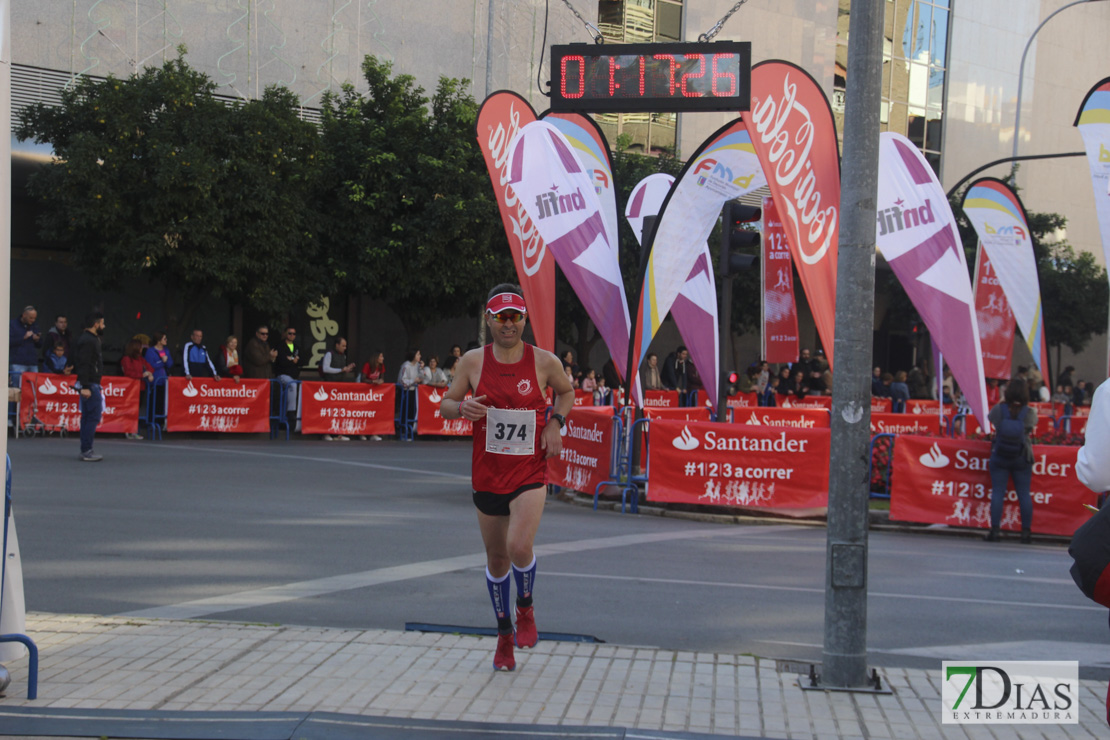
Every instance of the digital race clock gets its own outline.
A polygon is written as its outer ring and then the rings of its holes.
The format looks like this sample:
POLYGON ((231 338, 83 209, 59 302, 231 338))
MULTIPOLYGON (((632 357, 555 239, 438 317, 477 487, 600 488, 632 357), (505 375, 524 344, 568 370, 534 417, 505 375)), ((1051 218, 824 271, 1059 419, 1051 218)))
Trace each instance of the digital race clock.
POLYGON ((751 42, 573 45, 551 46, 551 111, 603 112, 742 111, 750 108, 751 42))

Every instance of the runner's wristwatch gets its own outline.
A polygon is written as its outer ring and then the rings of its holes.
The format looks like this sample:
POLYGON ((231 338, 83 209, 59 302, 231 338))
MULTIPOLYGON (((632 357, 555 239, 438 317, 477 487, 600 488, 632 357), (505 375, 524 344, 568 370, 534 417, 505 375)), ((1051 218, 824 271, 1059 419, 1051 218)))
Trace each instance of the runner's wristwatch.
POLYGON ((566 418, 561 414, 556 413, 552 413, 549 419, 555 420, 559 423, 561 428, 566 426, 566 418))

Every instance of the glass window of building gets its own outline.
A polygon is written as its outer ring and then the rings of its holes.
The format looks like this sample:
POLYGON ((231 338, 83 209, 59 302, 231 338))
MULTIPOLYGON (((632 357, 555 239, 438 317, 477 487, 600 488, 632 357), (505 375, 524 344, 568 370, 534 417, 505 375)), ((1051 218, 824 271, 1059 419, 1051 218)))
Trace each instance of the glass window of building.
MULTIPOLYGON (((943 121, 950 12, 950 0, 885 0, 881 123, 883 129, 903 134, 918 146, 939 176, 941 163, 943 121)), ((839 133, 843 133, 844 95, 846 84, 850 0, 839 0, 837 31, 838 35, 833 107, 839 133)))
MULTIPOLYGON (((606 40, 616 43, 672 42, 682 40, 683 0, 599 0, 598 9, 599 28, 606 40)), ((677 116, 673 113, 634 113, 630 114, 593 114, 595 119, 615 149, 621 136, 630 150, 646 154, 657 154, 675 151, 677 116)))

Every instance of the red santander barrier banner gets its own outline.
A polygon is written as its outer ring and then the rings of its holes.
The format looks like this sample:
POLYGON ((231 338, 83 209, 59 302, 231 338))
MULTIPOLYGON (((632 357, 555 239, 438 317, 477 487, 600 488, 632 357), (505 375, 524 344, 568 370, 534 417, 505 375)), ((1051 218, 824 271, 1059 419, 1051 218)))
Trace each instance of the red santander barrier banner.
POLYGON ((575 407, 567 417, 567 423, 562 432, 562 447, 560 455, 549 459, 547 464, 549 483, 592 495, 599 484, 610 478, 611 453, 613 441, 613 412, 611 408, 575 407))
MULTIPOLYGON (((473 425, 471 421, 461 417, 457 419, 449 420, 443 418, 440 412, 440 405, 445 388, 437 388, 420 384, 417 388, 417 434, 422 435, 449 436, 473 436, 473 425)), ((393 403, 392 398, 388 405, 389 412, 388 416, 392 417, 393 403)), ((392 418, 389 418, 389 431, 383 433, 392 434, 392 418)), ((384 432, 374 432, 380 435, 384 432)), ((473 396, 468 393, 466 397, 473 396)))
POLYGON ((899 413, 873 413, 870 418, 872 434, 903 434, 940 436, 941 432, 940 421, 937 415, 928 416, 899 413))
MULTIPOLYGON (((21 424, 26 425, 36 418, 48 426, 75 432, 80 430, 80 394, 71 384, 77 379, 75 375, 63 375, 27 372, 22 374, 20 413, 21 424)), ((104 405, 102 419, 96 431, 108 433, 136 433, 138 428, 140 384, 138 380, 124 377, 104 376, 101 383, 104 405)))
MULTIPOLYGON (((975 416, 967 415, 956 422, 956 433, 965 436, 983 435, 983 430, 975 416)), ((1037 437, 1042 436, 1049 433, 1055 429, 1055 420, 1050 416, 1045 415, 1038 410, 1038 416, 1033 435, 1037 437)))
POLYGON ((892 399, 881 397, 871 397, 871 413, 891 413, 893 409, 892 399))
POLYGON ((1062 418, 1060 427, 1063 432, 1071 434, 1084 434, 1088 419, 1088 417, 1073 416, 1062 418))
MULTIPOLYGON (((890 517, 896 520, 970 527, 989 528, 991 483, 989 473, 990 442, 902 435, 894 446, 890 517)), ((1082 504, 1094 504, 1096 495, 1080 483, 1074 474, 1077 447, 1034 445, 1034 460, 1031 492, 1033 503, 1033 532, 1070 536, 1091 514, 1082 504)), ((1001 523, 1003 529, 1020 531, 1020 514, 1016 495, 1011 484, 1008 488, 1001 523)))
POLYGON ((788 409, 792 408, 799 409, 822 409, 831 410, 832 406, 832 400, 831 396, 807 396, 800 399, 793 395, 779 395, 775 401, 780 402, 780 407, 788 409))
POLYGON ((167 408, 166 429, 170 432, 213 432, 260 433, 269 431, 270 382, 262 379, 242 379, 239 384, 227 379, 222 379, 170 377, 167 381, 167 408))
POLYGON ((760 428, 713 423, 661 420, 652 422, 652 440, 647 498, 654 501, 697 504, 785 508, 814 508, 827 506, 830 434, 828 430, 760 428))
POLYGON ((678 391, 658 390, 648 390, 644 392, 645 396, 643 404, 645 410, 653 408, 679 408, 679 395, 678 391))
MULTIPOLYGON (((579 389, 574 389, 575 398, 574 401, 574 406, 578 407, 585 406, 594 406, 594 398, 592 392, 579 389)), ((554 389, 549 386, 546 391, 546 401, 548 406, 553 406, 554 389)))
POLYGON ((744 392, 733 395, 727 397, 727 406, 736 409, 758 406, 758 400, 757 393, 753 392, 744 392))
POLYGON ((733 417, 733 423, 755 426, 773 426, 812 429, 830 428, 830 415, 825 409, 798 409, 790 408, 758 407, 753 409, 735 410, 733 417))
MULTIPOLYGON (((935 400, 911 399, 906 401, 905 413, 912 414, 931 415, 935 417, 939 417, 940 406, 940 402, 935 400)), ((955 406, 951 404, 944 404, 943 414, 946 420, 951 418, 955 412, 955 406)))
MULTIPOLYGON (((302 381, 301 388, 301 434, 358 435, 394 435, 394 416, 396 387, 392 384, 339 383, 316 381, 302 381)), ((426 386, 418 386, 421 391, 426 386)))
MULTIPOLYGON (((709 421, 711 417, 711 410, 704 407, 681 407, 677 408, 661 407, 644 407, 644 416, 653 420, 650 425, 655 425, 657 419, 709 421)), ((641 432, 641 446, 647 445, 647 435, 641 432)))

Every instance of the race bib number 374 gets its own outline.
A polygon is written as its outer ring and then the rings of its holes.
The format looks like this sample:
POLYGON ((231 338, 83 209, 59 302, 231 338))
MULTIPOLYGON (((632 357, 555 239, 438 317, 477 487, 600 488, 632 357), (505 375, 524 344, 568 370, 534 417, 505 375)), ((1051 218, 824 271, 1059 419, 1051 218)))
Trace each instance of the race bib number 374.
POLYGON ((509 410, 490 408, 487 413, 486 422, 486 451, 490 453, 509 455, 533 455, 535 450, 536 412, 531 410, 509 410))

